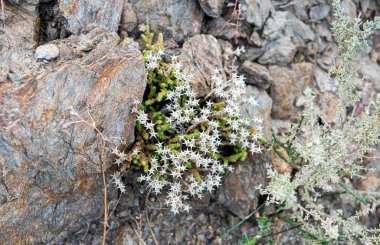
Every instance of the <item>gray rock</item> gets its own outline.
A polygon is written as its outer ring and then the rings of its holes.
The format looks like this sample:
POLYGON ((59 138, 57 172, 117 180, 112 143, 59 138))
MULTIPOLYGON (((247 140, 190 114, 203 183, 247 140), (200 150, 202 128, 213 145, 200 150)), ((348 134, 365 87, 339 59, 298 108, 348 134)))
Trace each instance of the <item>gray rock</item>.
POLYGON ((43 60, 47 60, 49 61, 54 59, 58 57, 59 55, 59 50, 57 46, 53 44, 47 44, 37 47, 36 51, 35 52, 35 58, 38 59, 43 60))
POLYGON ((327 44, 324 49, 323 52, 322 56, 319 57, 317 61, 318 65, 325 70, 327 70, 333 65, 334 65, 339 54, 339 49, 336 43, 328 43, 327 44))
POLYGON ((352 20, 356 18, 357 16, 357 11, 355 3, 354 4, 353 0, 342 0, 341 4, 343 8, 344 13, 352 20))
POLYGON ((192 81, 192 89, 196 92, 198 96, 204 96, 209 92, 210 88, 208 82, 213 74, 214 70, 218 69, 223 72, 223 64, 222 51, 221 47, 216 38, 210 35, 205 35, 197 35, 191 38, 184 43, 183 47, 182 52, 179 58, 182 63, 184 68, 183 68, 186 73, 195 75, 192 81))
POLYGON ((262 56, 257 60, 261 64, 288 64, 292 62, 294 58, 295 54, 297 50, 297 46, 293 43, 290 37, 286 36, 283 36, 278 39, 270 43, 265 47, 265 51, 262 56))
POLYGON ((243 29, 243 32, 240 24, 237 32, 236 30, 236 26, 229 24, 224 18, 220 17, 218 17, 208 22, 207 29, 207 34, 212 35, 216 37, 225 39, 230 40, 238 38, 245 38, 248 36, 247 35, 244 31, 243 29))
POLYGON ((76 1, 66 0, 59 0, 59 9, 67 21, 66 29, 74 34, 78 34, 90 31, 93 29, 98 27, 110 32, 116 32, 118 29, 124 4, 124 0, 100 0, 92 1, 80 0, 76 1))
POLYGON ((274 9, 272 5, 270 0, 244 0, 240 1, 241 6, 241 10, 246 19, 247 22, 254 25, 258 30, 262 29, 263 26, 269 15, 274 9))
POLYGON ((198 0, 199 3, 201 7, 205 14, 211 17, 216 18, 220 16, 222 12, 224 4, 224 0, 198 0))
POLYGON ((358 72, 363 78, 366 82, 370 82, 375 90, 380 93, 380 67, 377 63, 373 62, 369 59, 367 55, 363 55, 358 58, 361 60, 361 63, 355 65, 358 70, 358 72))
POLYGON ((265 50, 265 44, 263 44, 263 46, 259 48, 253 47, 248 47, 248 48, 241 56, 242 60, 247 60, 252 61, 256 60, 261 56, 264 54, 265 50))
MULTIPOLYGON (((242 109, 242 116, 244 117, 251 118, 258 117, 262 119, 263 121, 263 125, 269 125, 271 124, 271 119, 270 115, 271 115, 272 106, 273 102, 271 98, 265 90, 261 90, 255 87, 251 86, 247 86, 246 91, 247 96, 253 96, 255 97, 257 102, 258 102, 258 106, 254 108, 253 106, 248 105, 242 109)), ((263 129, 264 137, 270 137, 270 127, 266 127, 264 126, 264 131, 263 129)))
POLYGON ((178 42, 183 42, 186 36, 187 37, 193 36, 201 32, 201 25, 203 20, 204 14, 197 1, 191 0, 185 0, 181 1, 175 0, 158 1, 152 0, 137 0, 135 1, 128 1, 133 3, 138 22, 138 24, 149 24, 151 30, 157 33, 160 32, 169 33, 178 42))
POLYGON ((313 41, 314 41, 315 37, 315 35, 311 28, 303 22, 297 19, 293 18, 287 20, 286 25, 285 31, 287 32, 286 35, 292 38, 292 40, 296 46, 301 47, 306 47, 306 43, 313 41))
POLYGON ((324 92, 335 92, 336 90, 337 84, 334 79, 331 78, 328 73, 321 69, 322 68, 317 67, 314 71, 314 78, 319 89, 324 92))
POLYGON ((271 84, 272 84, 273 80, 269 73, 268 69, 264 66, 250 61, 245 61, 242 65, 242 69, 245 74, 246 74, 246 79, 247 77, 246 83, 251 84, 263 89, 268 89, 271 84))
POLYGON ((287 22, 288 11, 277 11, 271 14, 273 15, 266 21, 264 29, 263 34, 264 37, 270 40, 274 40, 275 39, 281 35, 281 31, 285 26, 287 22))
MULTIPOLYGON (((5 198, 0 205, 0 243, 32 244, 51 243, 60 244, 70 234, 84 227, 89 220, 98 219, 102 213, 102 190, 99 151, 102 142, 94 129, 82 123, 67 124, 79 119, 70 112, 75 111, 84 119, 89 120, 89 112, 99 128, 108 139, 115 137, 129 144, 134 140, 134 116, 130 113, 133 100, 141 100, 145 87, 146 71, 137 44, 130 39, 121 40, 115 32, 106 34, 100 29, 95 29, 88 34, 81 36, 73 36, 53 43, 59 47, 60 53, 58 58, 47 63, 38 63, 31 54, 21 61, 25 69, 18 75, 7 74, 7 81, 1 84, 0 99, 0 192, 5 192, 5 198), (75 48, 85 40, 93 44, 91 52, 83 52, 75 48)), ((13 68, 12 59, 0 59, 0 67, 8 66, 13 68)), ((115 196, 115 189, 109 188, 110 199, 115 196)), ((112 147, 112 140, 107 147, 112 147)), ((14 73, 21 70, 14 69, 14 73)))
POLYGON ((314 6, 310 8, 309 15, 310 19, 317 21, 321 20, 325 18, 329 15, 330 11, 330 9, 329 5, 325 4, 319 4, 321 5, 314 6))

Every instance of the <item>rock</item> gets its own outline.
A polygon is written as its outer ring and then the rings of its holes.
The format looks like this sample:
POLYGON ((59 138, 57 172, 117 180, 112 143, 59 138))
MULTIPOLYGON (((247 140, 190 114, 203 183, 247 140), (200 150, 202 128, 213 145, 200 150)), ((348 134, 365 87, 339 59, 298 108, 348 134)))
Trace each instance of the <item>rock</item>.
POLYGON ((247 106, 242 109, 242 113, 243 117, 252 118, 256 117, 260 117, 263 121, 264 130, 263 131, 265 137, 269 137, 270 135, 269 127, 265 125, 270 125, 271 121, 271 117, 270 116, 272 108, 272 100, 269 96, 265 90, 260 90, 255 87, 251 86, 247 86, 246 93, 247 96, 255 96, 257 103, 258 101, 258 105, 255 109, 251 106, 247 106))
POLYGON ((95 1, 79 0, 59 0, 59 9, 67 21, 66 29, 72 33, 77 35, 78 34, 90 31, 93 29, 98 27, 110 32, 116 32, 118 29, 123 9, 124 1, 122 0, 99 0, 95 1))
POLYGON ((312 63, 306 62, 300 62, 298 63, 292 64, 292 69, 296 74, 297 78, 293 88, 296 93, 296 97, 301 96, 306 88, 306 87, 312 80, 314 66, 312 63))
POLYGON ((306 43, 313 41, 314 41, 315 37, 315 35, 311 28, 303 22, 297 19, 293 18, 288 20, 287 19, 285 31, 289 33, 286 33, 287 36, 291 37, 294 44, 299 47, 306 47, 306 43))
POLYGON ((279 156, 275 153, 273 152, 272 151, 270 155, 271 157, 271 164, 273 168, 273 169, 282 174, 288 173, 291 174, 293 169, 291 165, 285 161, 279 156))
POLYGON ((216 18, 220 16, 222 12, 224 4, 224 0, 198 0, 199 3, 201 7, 205 14, 211 17, 216 18))
POLYGON ((257 30, 261 30, 270 13, 274 10, 270 0, 243 0, 241 1, 240 2, 241 6, 241 10, 246 19, 247 22, 254 25, 255 26, 257 30))
POLYGON ((297 107, 301 107, 305 105, 306 104, 306 100, 305 96, 302 95, 297 99, 296 104, 297 107))
POLYGON ((275 66, 269 66, 269 72, 273 79, 273 82, 270 88, 270 94, 273 100, 272 115, 273 118, 282 119, 288 119, 292 117, 298 118, 296 111, 295 105, 298 99, 302 94, 306 87, 310 82, 312 77, 313 65, 310 63, 304 62, 292 64, 292 69, 287 68, 274 65, 275 66))
POLYGON ((270 43, 265 47, 265 51, 262 56, 257 60, 261 64, 288 64, 292 62, 294 58, 297 48, 293 42, 292 42, 291 38, 286 36, 282 36, 282 37, 270 43))
POLYGON ((370 59, 367 55, 363 55, 357 58, 362 61, 361 62, 360 64, 355 64, 355 68, 359 69, 358 70, 358 73, 363 77, 364 81, 369 82, 371 83, 373 88, 378 92, 380 92, 380 75, 379 77, 380 71, 380 67, 377 63, 373 62, 372 63, 370 59))
POLYGON ((169 32, 171 35, 164 35, 168 38, 172 36, 178 42, 183 42, 186 37, 190 37, 200 33, 204 14, 197 1, 191 0, 185 0, 181 1, 175 0, 158 1, 150 0, 135 0, 133 1, 134 10, 137 16, 138 24, 148 24, 154 33, 162 32, 165 34, 169 32))
POLYGON ((334 43, 328 43, 325 48, 323 52, 323 55, 317 60, 318 64, 322 68, 325 70, 329 70, 329 68, 333 65, 334 65, 339 53, 339 49, 337 45, 334 43))
POLYGON ((335 92, 337 87, 337 82, 335 82, 335 80, 331 78, 329 74, 323 70, 317 67, 314 72, 314 78, 319 89, 323 92, 335 92))
POLYGON ((179 58, 181 63, 183 64, 183 68, 186 73, 194 75, 192 82, 192 89, 201 97, 206 95, 210 90, 209 84, 208 83, 215 69, 220 69, 218 70, 223 71, 223 64, 222 51, 221 47, 216 38, 210 35, 205 35, 197 35, 191 38, 184 43, 181 54, 179 58))
POLYGON ((355 3, 351 0, 342 0, 341 3, 341 5, 346 16, 351 20, 355 19, 357 16, 357 11, 355 3))
POLYGON ((329 15, 330 11, 330 9, 329 5, 325 4, 320 4, 315 6, 314 6, 310 8, 309 12, 309 16, 311 20, 316 21, 317 21, 321 20, 325 18, 329 15))
POLYGON ((338 120, 337 109, 338 111, 338 101, 337 97, 334 93, 326 92, 325 93, 315 92, 318 96, 317 97, 317 103, 318 103, 321 110, 319 111, 321 112, 320 116, 322 120, 322 123, 327 124, 333 124, 337 122, 338 120))
MULTIPOLYGON (((93 128, 83 123, 70 123, 80 119, 73 112, 88 120, 90 113, 97 126, 107 138, 123 140, 126 145, 134 141, 134 116, 130 113, 133 100, 141 100, 144 92, 146 75, 144 64, 137 44, 130 39, 121 40, 116 33, 105 33, 100 29, 95 29, 86 35, 70 37, 66 39, 52 42, 60 49, 60 54, 56 59, 46 63, 38 62, 28 56, 23 61, 23 74, 14 75, 8 74, 8 81, 0 84, 0 191, 5 190, 5 198, 0 205, 0 243, 33 244, 51 243, 58 244, 64 243, 64 239, 72 233, 84 227, 89 220, 101 219, 103 198, 99 154, 101 143, 100 137, 93 128), (74 48, 84 41, 92 42, 94 48, 89 52, 83 52, 74 48)), ((4 66, 14 67, 13 60, 3 57, 0 61, 0 67, 4 66)), ((115 198, 115 189, 109 188, 109 198, 115 198)), ((114 142, 110 141, 107 147, 111 147, 114 142)), ((14 73, 21 71, 15 68, 14 73)))
POLYGON ((264 54, 265 50, 265 46, 263 43, 263 46, 259 48, 253 47, 248 47, 248 49, 241 55, 241 59, 244 60, 254 61, 258 59, 258 58, 264 54))
POLYGON ((225 70, 227 70, 231 63, 230 50, 233 50, 234 47, 233 46, 230 42, 220 39, 218 39, 218 41, 221 47, 223 55, 223 66, 225 70))
POLYGON ((39 34, 38 15, 37 11, 38 5, 38 0, 33 0, 29 1, 11 1, 11 4, 5 3, 4 13, 5 19, 3 23, 1 16, 0 18, 0 50, 1 58, 7 57, 8 55, 4 53, 10 52, 11 47, 12 48, 13 54, 13 58, 21 60, 23 59, 21 54, 18 58, 19 52, 18 50, 30 50, 34 49, 37 44, 39 40, 39 34), (4 22, 4 28, 2 27, 4 22))
POLYGON ((246 79, 247 77, 246 83, 251 84, 263 89, 268 89, 271 84, 272 84, 273 80, 269 73, 268 69, 266 67, 256 63, 254 63, 250 61, 245 61, 242 65, 242 69, 245 74, 246 74, 246 79))
POLYGON ((280 36, 282 30, 285 26, 287 22, 288 11, 277 11, 275 12, 274 12, 270 18, 266 21, 264 29, 263 34, 264 37, 270 40, 273 40, 280 36))
POLYGON ((217 198, 218 202, 227 208, 233 213, 241 218, 243 218, 248 215, 250 211, 255 209, 257 206, 259 193, 255 186, 262 184, 264 187, 266 184, 266 179, 265 175, 266 171, 263 163, 254 163, 249 161, 245 161, 236 165, 236 167, 233 173, 228 173, 224 178, 225 180, 223 184, 219 189, 217 198))
POLYGON ((57 46, 53 44, 48 44, 44 45, 37 47, 35 54, 35 58, 41 60, 45 60, 49 61, 54 59, 58 57, 59 55, 59 50, 57 46))
POLYGON ((274 130, 275 134, 279 134, 287 132, 289 132, 289 131, 291 127, 291 122, 289 120, 273 119, 272 118, 271 125, 273 125, 274 130))
POLYGON ((293 111, 293 102, 295 98, 294 94, 292 90, 293 90, 294 83, 296 79, 296 75, 295 72, 285 67, 275 66, 269 66, 270 73, 274 80, 272 85, 270 89, 270 94, 273 100, 272 115, 275 118, 284 119, 288 119, 292 115, 293 111))
POLYGON ((206 28, 206 33, 212 35, 216 37, 225 39, 230 40, 234 40, 237 38, 247 38, 249 31, 252 31, 247 28, 241 25, 241 23, 240 23, 238 28, 236 28, 236 26, 229 24, 224 18, 220 17, 218 17, 218 18, 210 20, 206 28))
POLYGON ((262 47, 262 42, 259 35, 256 31, 254 31, 249 38, 248 41, 250 44, 256 47, 262 47))
POLYGON ((123 9, 120 22, 120 30, 123 31, 132 32, 137 26, 137 17, 132 4, 126 2, 123 9))

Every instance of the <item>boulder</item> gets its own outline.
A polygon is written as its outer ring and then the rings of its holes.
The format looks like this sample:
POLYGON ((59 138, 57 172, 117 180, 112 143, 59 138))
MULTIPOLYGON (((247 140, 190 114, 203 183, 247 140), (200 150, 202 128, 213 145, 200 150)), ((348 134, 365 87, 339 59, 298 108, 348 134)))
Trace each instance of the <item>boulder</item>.
MULTIPOLYGON (((100 159, 101 139, 98 133, 90 126, 76 121, 83 119, 94 123, 104 136, 108 138, 106 151, 113 147, 113 143, 131 143, 134 139, 134 117, 131 113, 133 100, 141 100, 145 89, 146 70, 137 44, 130 39, 120 39, 116 33, 106 33, 100 29, 95 29, 86 35, 72 36, 63 40, 50 42, 59 49, 59 57, 46 63, 33 58, 34 51, 25 51, 23 60, 14 61, 11 56, 5 56, 0 59, 0 68, 3 78, 0 82, 0 238, 0 244, 21 244, 62 243, 67 236, 85 226, 88 221, 100 218, 103 212, 102 201, 103 196, 101 180, 100 159), (22 64, 21 68, 11 70, 18 63, 22 64)), ((109 188, 109 195, 115 195, 115 189, 109 188)), ((11 50, 4 55, 13 54, 11 50)))

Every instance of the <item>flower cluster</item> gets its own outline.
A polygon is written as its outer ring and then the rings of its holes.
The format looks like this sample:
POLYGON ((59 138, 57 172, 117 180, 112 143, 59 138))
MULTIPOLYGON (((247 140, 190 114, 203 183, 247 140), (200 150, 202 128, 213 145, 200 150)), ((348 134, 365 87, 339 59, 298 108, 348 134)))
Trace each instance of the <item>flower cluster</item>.
POLYGON ((159 43, 152 44, 153 36, 149 33, 145 33, 145 40, 149 49, 143 52, 148 71, 148 84, 144 100, 141 105, 136 101, 134 111, 137 115, 136 128, 137 135, 135 144, 132 148, 132 153, 129 157, 122 156, 116 161, 124 161, 124 169, 133 165, 142 166, 145 172, 138 179, 145 182, 154 194, 167 193, 166 204, 170 207, 172 212, 189 211, 190 207, 186 200, 192 197, 201 199, 205 192, 211 192, 220 186, 223 174, 227 171, 232 171, 233 167, 228 164, 246 159, 248 153, 258 153, 262 150, 256 141, 262 137, 262 120, 256 117, 250 125, 251 120, 241 118, 241 103, 249 103, 253 106, 257 106, 257 101, 253 98, 244 99, 245 87, 244 77, 234 73, 228 80, 224 79, 220 71, 216 70, 211 79, 211 91, 205 98, 199 98, 191 89, 192 76, 183 72, 182 65, 175 56, 171 57, 172 63, 163 63, 162 50, 159 43), (247 128, 253 123, 253 127, 247 128))

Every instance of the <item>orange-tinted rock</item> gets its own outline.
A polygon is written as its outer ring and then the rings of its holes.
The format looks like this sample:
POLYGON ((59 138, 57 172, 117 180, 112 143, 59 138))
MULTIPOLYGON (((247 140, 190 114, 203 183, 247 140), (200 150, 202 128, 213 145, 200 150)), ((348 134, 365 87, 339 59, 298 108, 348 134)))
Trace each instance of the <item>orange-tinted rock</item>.
MULTIPOLYGON (((64 40, 51 42, 61 51, 58 58, 48 62, 39 62, 33 56, 33 52, 20 62, 26 69, 22 70, 23 74, 11 73, 4 68, 2 76, 8 79, 0 85, 0 244, 6 244, 10 241, 23 244, 60 243, 72 232, 85 225, 88 220, 99 217, 102 213, 102 196, 99 153, 101 141, 94 129, 82 123, 67 124, 79 119, 70 112, 74 111, 89 121, 89 111, 97 126, 110 141, 109 148, 115 142, 123 141, 127 144, 134 140, 134 117, 131 113, 132 101, 142 99, 145 87, 146 72, 137 44, 130 39, 120 40, 116 33, 106 33, 100 29, 95 29, 88 34, 81 36, 72 36, 64 40), (84 44, 87 48, 82 52, 84 44)), ((0 65, 12 67, 12 59, 5 59, 8 63, 0 65)), ((111 188, 110 195, 114 192, 111 188)))

